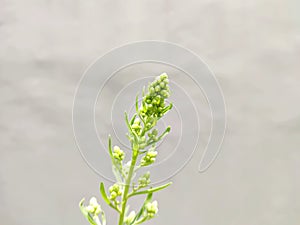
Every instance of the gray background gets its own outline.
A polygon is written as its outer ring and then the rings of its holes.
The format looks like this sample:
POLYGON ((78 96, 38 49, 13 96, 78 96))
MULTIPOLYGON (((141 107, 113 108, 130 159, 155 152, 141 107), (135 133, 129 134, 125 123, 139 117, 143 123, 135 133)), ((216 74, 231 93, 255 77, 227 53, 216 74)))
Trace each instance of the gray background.
POLYGON ((69 1, 33 1, 0 0, 0 98, 1 106, 0 129, 1 134, 0 167, 0 220, 3 225, 21 225, 87 224, 77 208, 78 201, 84 196, 98 195, 98 183, 101 179, 88 168, 76 148, 73 136, 71 117, 72 103, 76 86, 83 72, 92 60, 119 45, 142 39, 159 39, 178 43, 196 52, 210 65, 220 82, 226 99, 228 115, 228 129, 222 151, 214 165, 204 174, 197 174, 197 168, 202 152, 198 151, 185 169, 173 179, 174 183, 168 190, 157 195, 160 205, 160 215, 151 224, 260 225, 287 224, 296 225, 300 222, 299 170, 300 164, 299 143, 300 108, 298 104, 300 79, 300 31, 299 0, 266 0, 240 1, 236 0, 222 1, 218 0, 192 1, 69 1))

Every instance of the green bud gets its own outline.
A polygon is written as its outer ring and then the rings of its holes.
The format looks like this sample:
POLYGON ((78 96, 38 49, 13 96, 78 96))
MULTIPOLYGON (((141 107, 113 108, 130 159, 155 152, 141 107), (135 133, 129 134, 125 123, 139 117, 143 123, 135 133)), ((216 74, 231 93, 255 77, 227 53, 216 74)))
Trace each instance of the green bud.
POLYGON ((139 141, 139 143, 144 143, 146 141, 146 137, 144 136, 142 136, 139 141))
POLYGON ((145 173, 143 176, 140 177, 138 181, 139 185, 139 188, 143 188, 149 185, 151 181, 150 180, 150 172, 145 173))
POLYGON ((110 199, 113 200, 115 200, 117 197, 122 195, 122 191, 120 186, 117 184, 115 184, 109 188, 110 195, 110 199))
POLYGON ((157 154, 157 151, 148 151, 145 156, 142 157, 141 162, 141 166, 147 166, 155 162, 157 154))
POLYGON ((158 134, 158 130, 157 129, 153 129, 152 134, 154 136, 156 136, 158 134))
POLYGON ((118 146, 114 146, 113 152, 112 154, 114 158, 115 159, 119 161, 122 161, 124 159, 125 155, 124 151, 121 150, 118 146))
POLYGON ((158 94, 155 98, 156 101, 158 105, 160 104, 161 100, 160 94, 159 96, 158 94))
POLYGON ((138 124, 139 126, 140 122, 140 119, 139 118, 135 118, 134 123, 134 124, 138 124))
POLYGON ((113 191, 110 196, 110 199, 114 200, 117 196, 117 193, 113 191))
POLYGON ((131 127, 133 128, 131 129, 140 129, 142 127, 138 124, 134 123, 131 127))
POLYGON ((169 93, 165 90, 162 90, 161 92, 162 96, 166 98, 169 97, 169 93))
POLYGON ((169 78, 167 77, 169 76, 165 73, 164 73, 159 76, 163 79, 169 78))
POLYGON ((155 91, 158 92, 161 90, 160 86, 158 85, 156 86, 155 87, 155 91))
POLYGON ((95 211, 95 215, 99 215, 101 212, 102 211, 100 207, 97 207, 95 211))
POLYGON ((156 90, 152 87, 151 86, 149 90, 150 94, 153 94, 155 91, 156 90))

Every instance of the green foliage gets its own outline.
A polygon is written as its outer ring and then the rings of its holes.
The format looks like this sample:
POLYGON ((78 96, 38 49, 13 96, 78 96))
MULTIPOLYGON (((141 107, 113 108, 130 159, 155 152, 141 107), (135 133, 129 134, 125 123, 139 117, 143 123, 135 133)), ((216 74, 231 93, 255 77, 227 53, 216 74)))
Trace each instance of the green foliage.
MULTIPOLYGON (((155 162, 158 152, 155 145, 164 138, 170 131, 170 126, 167 127, 165 131, 160 134, 155 128, 157 121, 161 118, 172 108, 172 104, 167 105, 166 100, 170 95, 169 82, 167 74, 163 73, 148 85, 146 94, 144 87, 142 95, 142 101, 139 105, 137 95, 135 103, 136 111, 134 115, 129 119, 128 115, 125 111, 125 121, 128 128, 128 132, 127 137, 130 142, 132 151, 131 154, 131 160, 126 163, 123 162, 125 155, 124 151, 117 146, 112 147, 112 141, 110 135, 108 139, 108 148, 111 159, 113 172, 116 178, 117 182, 108 189, 109 197, 102 182, 100 185, 100 192, 105 203, 118 212, 119 216, 119 225, 137 225, 154 218, 158 211, 158 201, 152 201, 153 193, 168 187, 171 183, 169 183, 156 187, 149 187, 150 183, 150 172, 147 172, 137 179, 137 185, 134 180, 135 174, 139 168, 149 166, 155 162), (134 211, 128 212, 129 207, 127 203, 130 198, 139 195, 147 195, 138 213, 134 211), (138 156, 141 156, 140 162, 138 162, 138 156)), ((84 198, 79 204, 81 211, 91 225, 106 225, 106 220, 104 212, 94 196, 89 200, 89 205, 84 206, 84 198)))

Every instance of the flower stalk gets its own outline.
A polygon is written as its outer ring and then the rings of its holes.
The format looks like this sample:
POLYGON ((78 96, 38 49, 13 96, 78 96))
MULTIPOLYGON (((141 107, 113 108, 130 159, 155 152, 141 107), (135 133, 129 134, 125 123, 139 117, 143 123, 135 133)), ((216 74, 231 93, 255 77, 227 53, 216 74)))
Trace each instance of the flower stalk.
MULTIPOLYGON (((138 97, 137 95, 135 104, 136 111, 131 120, 125 111, 125 120, 128 130, 127 136, 131 146, 131 160, 124 164, 125 157, 125 153, 117 146, 112 147, 112 141, 110 135, 108 139, 108 149, 111 159, 113 172, 116 178, 117 182, 109 188, 109 197, 107 194, 103 183, 100 184, 100 192, 104 201, 119 214, 119 218, 118 225, 137 225, 142 223, 155 217, 158 211, 158 205, 157 201, 152 201, 153 193, 159 191, 168 187, 171 183, 164 184, 158 187, 149 187, 150 183, 150 171, 138 178, 137 185, 134 180, 137 170, 142 167, 146 167, 154 163, 158 154, 156 147, 158 142, 162 140, 170 131, 170 126, 167 127, 165 131, 160 134, 155 127, 158 121, 172 108, 172 104, 167 105, 166 100, 170 95, 168 75, 164 73, 159 76, 151 83, 147 86, 147 92, 143 88, 142 101, 140 105, 138 102, 138 97), (147 195, 138 213, 134 211, 128 212, 129 207, 128 202, 129 198, 139 195, 147 195)), ((106 218, 104 212, 101 208, 96 199, 92 197, 88 206, 84 206, 84 198, 79 204, 81 211, 91 225, 106 225, 106 218)))

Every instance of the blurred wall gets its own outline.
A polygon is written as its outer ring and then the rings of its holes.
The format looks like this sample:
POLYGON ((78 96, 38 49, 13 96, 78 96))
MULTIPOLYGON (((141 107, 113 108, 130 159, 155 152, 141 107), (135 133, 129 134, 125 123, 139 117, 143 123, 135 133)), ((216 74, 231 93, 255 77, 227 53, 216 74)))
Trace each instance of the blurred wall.
POLYGON ((205 174, 198 174, 197 167, 202 152, 197 152, 186 168, 173 179, 174 183, 170 189, 157 195, 160 203, 160 216, 147 224, 260 225, 299 224, 300 196, 300 155, 299 151, 300 137, 300 108, 299 103, 300 87, 300 2, 295 0, 261 0, 245 1, 237 0, 147 1, 53 0, 33 1, 0 0, 0 101, 1 105, 0 126, 0 222, 4 225, 29 225, 88 224, 78 210, 78 201, 83 197, 98 194, 99 177, 90 170, 77 151, 73 136, 71 114, 74 92, 82 73, 92 60, 117 46, 133 41, 148 39, 166 40, 180 44, 194 51, 208 63, 220 81, 226 99, 228 116, 228 128, 222 151, 214 165, 205 174))

